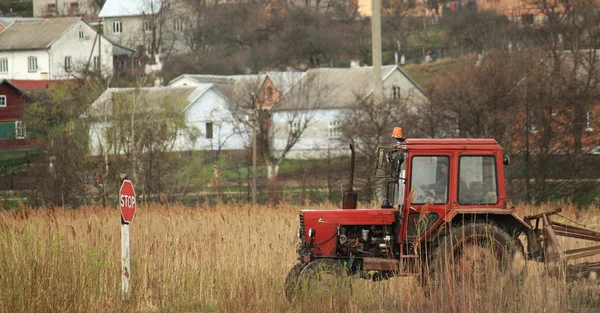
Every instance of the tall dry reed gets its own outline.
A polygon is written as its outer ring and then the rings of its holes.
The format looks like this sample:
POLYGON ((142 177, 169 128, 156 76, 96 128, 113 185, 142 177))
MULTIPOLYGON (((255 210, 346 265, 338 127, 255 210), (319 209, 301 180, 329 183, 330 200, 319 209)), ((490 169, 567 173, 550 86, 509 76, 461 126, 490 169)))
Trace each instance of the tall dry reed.
MULTIPOLYGON (((298 207, 283 205, 275 207, 261 207, 219 205, 212 207, 154 206, 140 206, 131 227, 131 296, 126 300, 121 300, 120 245, 120 214, 118 208, 89 207, 78 209, 45 209, 33 210, 23 207, 17 210, 0 212, 0 312, 7 312, 462 312, 593 312, 600 311, 600 301, 596 283, 582 282, 567 284, 562 280, 547 276, 543 265, 528 261, 527 278, 523 281, 489 283, 427 294, 414 278, 396 278, 381 282, 358 280, 353 282, 353 292, 324 300, 306 299, 288 303, 285 299, 283 284, 287 272, 296 262, 296 236, 298 207)), ((594 208, 580 212, 567 205, 565 216, 585 222, 588 227, 600 230, 600 217, 594 208)), ((519 213, 524 214, 550 209, 546 207, 524 207, 519 213)), ((566 246, 576 246, 575 242, 565 242, 566 246)))

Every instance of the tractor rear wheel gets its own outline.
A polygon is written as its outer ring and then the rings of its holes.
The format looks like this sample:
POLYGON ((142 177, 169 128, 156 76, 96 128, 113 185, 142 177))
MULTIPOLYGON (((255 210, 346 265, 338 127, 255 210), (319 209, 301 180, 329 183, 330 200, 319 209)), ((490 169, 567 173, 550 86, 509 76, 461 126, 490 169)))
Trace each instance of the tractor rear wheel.
POLYGON ((498 279, 498 274, 502 277, 516 273, 519 266, 525 266, 518 262, 520 252, 513 239, 504 231, 497 226, 486 223, 470 223, 453 227, 446 235, 441 237, 429 257, 428 267, 425 271, 433 287, 451 286, 457 283, 483 285, 493 283, 498 279))

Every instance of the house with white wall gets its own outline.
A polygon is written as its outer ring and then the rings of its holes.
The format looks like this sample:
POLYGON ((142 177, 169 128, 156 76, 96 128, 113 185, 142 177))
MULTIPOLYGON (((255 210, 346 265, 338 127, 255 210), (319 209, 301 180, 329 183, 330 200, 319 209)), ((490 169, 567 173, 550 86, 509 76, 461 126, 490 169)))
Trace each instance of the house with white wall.
POLYGON ((34 17, 55 17, 78 16, 86 17, 86 20, 94 20, 97 16, 100 10, 100 7, 95 0, 33 0, 33 13, 34 17))
POLYGON ((134 97, 145 106, 150 106, 150 110, 158 110, 168 101, 177 109, 184 113, 186 125, 197 133, 193 141, 188 134, 181 134, 174 143, 173 151, 181 151, 200 150, 209 151, 240 150, 245 148, 243 134, 238 128, 238 124, 234 120, 227 106, 227 99, 214 84, 198 84, 193 86, 129 88, 109 88, 93 103, 87 116, 90 120, 90 137, 91 151, 93 155, 100 155, 108 151, 109 154, 123 154, 125 149, 112 145, 107 140, 106 132, 112 122, 112 109, 115 105, 115 99, 122 99, 118 101, 133 101, 134 97))
POLYGON ((78 17, 68 18, 36 19, 14 19, 0 34, 0 79, 35 80, 52 80, 73 78, 74 72, 85 68, 102 71, 106 76, 113 72, 113 53, 114 45, 108 40, 97 33, 95 29, 78 17))
MULTIPOLYGON (((307 124, 300 138, 287 155, 291 158, 316 158, 339 155, 347 152, 347 148, 341 135, 340 128, 342 115, 356 105, 358 101, 364 100, 372 96, 373 90, 372 67, 362 67, 358 68, 329 68, 311 69, 296 82, 291 89, 285 92, 271 109, 273 130, 273 147, 275 154, 281 153, 288 142, 290 132, 307 124)), ((408 105, 416 108, 427 101, 426 95, 417 83, 413 80, 399 67, 394 65, 382 67, 383 94, 386 99, 407 101, 408 105)))
POLYGON ((138 50, 142 49, 148 55, 166 55, 186 49, 185 30, 189 26, 190 10, 184 1, 170 0, 106 0, 99 15, 102 20, 104 34, 113 42, 128 48, 138 50))

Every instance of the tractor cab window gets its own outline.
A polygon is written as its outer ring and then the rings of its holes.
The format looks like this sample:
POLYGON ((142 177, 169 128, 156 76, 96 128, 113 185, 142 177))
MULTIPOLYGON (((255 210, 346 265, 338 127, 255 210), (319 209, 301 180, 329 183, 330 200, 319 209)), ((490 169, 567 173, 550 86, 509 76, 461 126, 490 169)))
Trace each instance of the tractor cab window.
POLYGON ((416 156, 412 158, 411 181, 411 185, 410 189, 413 197, 412 204, 419 204, 432 203, 435 204, 443 204, 447 203, 448 195, 448 188, 449 158, 445 156, 416 156))
POLYGON ((461 156, 459 166, 459 185, 458 196, 459 204, 496 204, 498 201, 498 195, 495 160, 493 156, 461 156))

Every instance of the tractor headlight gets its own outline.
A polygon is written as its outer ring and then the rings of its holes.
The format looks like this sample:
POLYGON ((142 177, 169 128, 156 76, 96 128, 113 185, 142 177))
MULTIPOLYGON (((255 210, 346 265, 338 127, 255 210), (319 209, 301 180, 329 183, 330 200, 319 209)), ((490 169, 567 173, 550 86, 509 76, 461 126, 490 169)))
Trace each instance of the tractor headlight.
POLYGON ((308 237, 310 238, 314 238, 316 234, 316 231, 312 228, 310 228, 308 232, 308 237))
POLYGON ((302 227, 299 227, 297 231, 297 237, 300 239, 302 239, 303 235, 302 237, 303 231, 302 227))

